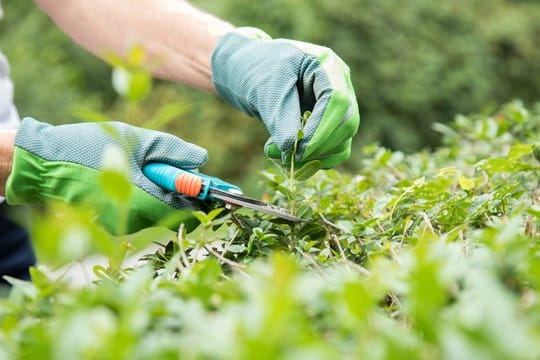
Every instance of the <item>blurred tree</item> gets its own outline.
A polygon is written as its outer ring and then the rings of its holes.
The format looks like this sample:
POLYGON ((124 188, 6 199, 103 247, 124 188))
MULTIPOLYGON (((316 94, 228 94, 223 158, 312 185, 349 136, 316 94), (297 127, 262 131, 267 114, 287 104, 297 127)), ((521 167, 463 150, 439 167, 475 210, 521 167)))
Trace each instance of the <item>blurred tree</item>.
POLYGON ((332 0, 271 0, 255 3, 248 0, 199 0, 200 5, 240 26, 250 25, 259 27, 275 37, 288 37, 330 46, 349 64, 360 106, 361 122, 358 140, 362 142, 379 141, 385 145, 409 151, 427 145, 436 145, 439 139, 431 130, 431 124, 436 121, 449 121, 455 113, 467 113, 491 104, 519 97, 528 100, 538 99, 540 95, 540 49, 535 45, 540 34, 540 3, 508 0, 462 0, 442 1, 420 0, 409 1, 391 0, 343 0, 337 3, 332 0))
POLYGON ((70 108, 78 103, 96 108, 114 101, 115 96, 110 85, 110 68, 98 59, 90 55, 71 42, 30 0, 2 2, 6 17, 0 22, 0 48, 10 60, 12 77, 15 84, 15 102, 22 116, 31 116, 54 123, 74 121, 70 108))

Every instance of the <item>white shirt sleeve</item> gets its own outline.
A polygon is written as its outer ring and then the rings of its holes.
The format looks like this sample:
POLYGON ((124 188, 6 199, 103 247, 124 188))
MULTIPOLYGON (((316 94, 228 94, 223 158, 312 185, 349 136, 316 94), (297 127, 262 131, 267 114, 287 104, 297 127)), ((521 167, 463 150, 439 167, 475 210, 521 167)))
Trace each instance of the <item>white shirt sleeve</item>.
POLYGON ((14 105, 13 104, 13 85, 9 77, 9 65, 4 55, 0 52, 0 129, 5 129, 7 128, 12 129, 17 128, 19 121, 19 117, 14 105))
MULTIPOLYGON (((9 77, 9 65, 4 55, 0 51, 0 129, 16 129, 19 124, 19 116, 13 103, 13 84, 9 77)), ((0 197, 0 204, 4 201, 4 197, 0 197)), ((1 5, 0 7, 0 16, 1 14, 1 5)))

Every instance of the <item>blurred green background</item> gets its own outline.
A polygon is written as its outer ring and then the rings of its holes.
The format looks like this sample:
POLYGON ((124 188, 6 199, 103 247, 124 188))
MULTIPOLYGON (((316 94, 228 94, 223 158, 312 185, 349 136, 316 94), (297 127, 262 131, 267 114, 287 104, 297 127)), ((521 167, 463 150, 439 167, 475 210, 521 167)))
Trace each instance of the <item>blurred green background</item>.
MULTIPOLYGON (((431 123, 450 121, 455 114, 489 109, 496 104, 517 98, 530 102, 540 99, 540 21, 540 2, 523 0, 413 0, 409 1, 391 0, 268 0, 261 2, 242 0, 197 0, 194 4, 240 26, 258 26, 273 36, 312 42, 332 47, 350 66, 360 108, 361 122, 351 158, 344 166, 354 171, 359 171, 359 148, 364 144, 377 142, 389 147, 407 152, 438 145, 439 137, 431 129, 431 123)), ((257 171, 263 168, 262 148, 266 137, 266 131, 259 121, 246 117, 211 94, 204 93, 176 84, 157 82, 150 96, 138 106, 121 100, 112 88, 110 67, 77 47, 64 35, 29 0, 3 1, 6 17, 0 24, 0 49, 6 53, 12 64, 12 73, 16 88, 16 103, 22 116, 30 116, 52 123, 72 122, 92 118, 94 112, 103 112, 110 118, 144 126, 149 119, 164 111, 174 118, 162 128, 209 149, 211 160, 204 170, 208 173, 249 186, 257 171)))

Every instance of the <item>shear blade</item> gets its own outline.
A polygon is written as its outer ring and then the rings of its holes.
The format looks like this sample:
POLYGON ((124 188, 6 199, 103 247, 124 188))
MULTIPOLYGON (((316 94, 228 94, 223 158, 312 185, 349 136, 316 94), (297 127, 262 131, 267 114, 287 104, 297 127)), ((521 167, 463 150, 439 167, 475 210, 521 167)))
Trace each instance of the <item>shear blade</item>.
POLYGON ((223 191, 216 189, 209 189, 209 195, 214 198, 221 200, 227 203, 248 208, 266 213, 283 219, 295 222, 305 222, 306 220, 300 218, 292 215, 285 209, 260 201, 246 197, 242 195, 223 191))

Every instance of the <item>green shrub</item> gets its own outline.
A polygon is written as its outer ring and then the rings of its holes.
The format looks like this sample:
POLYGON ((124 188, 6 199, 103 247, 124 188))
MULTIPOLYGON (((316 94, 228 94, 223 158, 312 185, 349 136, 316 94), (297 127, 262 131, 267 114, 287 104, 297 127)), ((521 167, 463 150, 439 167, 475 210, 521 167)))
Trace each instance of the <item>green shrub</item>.
POLYGON ((94 268, 99 279, 92 287, 72 288, 65 279, 51 280, 42 270, 32 270, 33 283, 15 282, 10 296, 0 302, 0 352, 2 358, 101 359, 175 359, 179 358, 260 359, 292 358, 433 359, 443 358, 530 359, 539 358, 540 324, 539 290, 540 282, 538 178, 540 168, 536 142, 540 127, 540 107, 527 111, 520 102, 512 102, 489 114, 456 117, 454 124, 435 127, 443 134, 444 146, 432 152, 425 151, 409 155, 375 146, 365 146, 362 173, 320 172, 305 181, 296 180, 292 194, 292 180, 281 167, 272 166, 263 174, 268 200, 284 207, 294 197, 296 214, 308 220, 295 226, 246 210, 197 214, 202 223, 193 234, 153 229, 125 237, 112 238, 94 229, 87 212, 56 206, 49 214, 40 213, 32 229, 40 257, 50 264, 83 256, 76 242, 86 238, 86 251, 97 251, 110 257, 109 266, 94 268), (123 268, 123 257, 153 240, 160 240, 164 247, 146 256, 135 268, 123 268))

